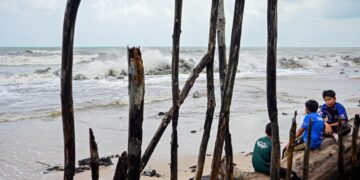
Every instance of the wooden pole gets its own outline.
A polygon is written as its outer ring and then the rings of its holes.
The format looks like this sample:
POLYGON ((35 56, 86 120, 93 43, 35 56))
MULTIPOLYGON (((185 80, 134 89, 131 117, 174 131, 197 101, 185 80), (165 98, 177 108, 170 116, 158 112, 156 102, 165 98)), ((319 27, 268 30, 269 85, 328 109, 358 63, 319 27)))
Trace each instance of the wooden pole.
POLYGON ((268 32, 267 49, 267 105, 269 118, 271 122, 272 128, 272 144, 273 142, 272 150, 270 171, 270 175, 272 180, 280 179, 279 171, 280 165, 280 146, 278 124, 278 116, 276 92, 276 68, 277 46, 277 0, 268 0, 267 19, 268 32))
POLYGON ((351 162, 351 179, 358 179, 356 171, 357 166, 358 168, 357 153, 357 141, 359 128, 360 122, 359 114, 356 114, 355 117, 354 121, 354 125, 352 137, 352 142, 351 151, 352 155, 351 162))
POLYGON ((178 169, 178 153, 177 149, 178 147, 177 132, 177 128, 179 112, 179 79, 178 75, 179 61, 179 45, 181 30, 181 26, 182 4, 182 0, 176 0, 175 3, 175 10, 174 27, 173 34, 172 39, 173 37, 172 56, 172 93, 173 107, 172 125, 171 148, 171 167, 170 165, 171 173, 171 179, 173 180, 177 180, 178 174, 178 169))
POLYGON ((310 152, 311 136, 313 122, 312 118, 310 118, 309 123, 307 138, 307 141, 305 147, 304 158, 303 175, 303 180, 308 180, 309 178, 309 164, 310 152))
POLYGON ((219 66, 220 87, 221 93, 221 100, 223 100, 224 85, 226 74, 227 65, 226 56, 226 51, 225 32, 225 26, 226 22, 224 12, 224 0, 219 0, 218 18, 217 25, 217 34, 218 46, 219 66))
POLYGON ((205 120, 204 127, 204 131, 202 139, 200 146, 196 173, 194 178, 198 180, 201 179, 205 160, 208 141, 210 136, 211 126, 216 103, 215 99, 214 86, 213 68, 214 64, 214 57, 216 41, 216 31, 218 12, 219 4, 219 0, 212 0, 211 12, 210 19, 209 38, 208 43, 208 53, 210 56, 210 60, 206 67, 207 79, 207 107, 205 120))
POLYGON ((61 97, 62 119, 63 126, 64 146, 64 180, 72 180, 75 172, 75 135, 73 103, 72 88, 72 77, 73 55, 74 34, 76 18, 78 8, 80 4, 80 0, 68 0, 66 6, 63 25, 62 53, 61 76, 61 97))
POLYGON ((99 160, 97 144, 96 145, 94 134, 93 136, 93 132, 91 128, 89 128, 90 149, 90 153, 91 163, 90 162, 92 176, 92 180, 98 180, 99 178, 99 160))
POLYGON ((116 168, 115 173, 113 180, 126 180, 127 178, 128 161, 128 157, 126 151, 124 151, 119 158, 118 161, 116 168))
MULTIPOLYGON (((144 169, 152 154, 155 148, 161 137, 168 125, 172 117, 173 111, 173 107, 171 107, 169 111, 166 113, 161 122, 155 134, 151 140, 149 144, 142 157, 142 170, 144 169)), ((210 57, 208 53, 203 56, 203 57, 196 67, 193 70, 193 71, 187 80, 181 92, 180 91, 179 106, 180 107, 182 103, 183 103, 191 89, 195 81, 201 72, 203 70, 210 60, 210 57)))
MULTIPOLYGON (((214 149, 212 164, 212 168, 210 176, 210 179, 217 179, 218 172, 220 165, 225 133, 226 129, 226 124, 228 124, 232 97, 234 83, 237 70, 237 66, 239 58, 240 40, 241 38, 242 24, 245 0, 236 0, 235 3, 234 17, 232 30, 230 50, 229 61, 229 66, 227 70, 224 89, 224 99, 221 106, 218 129, 217 136, 214 149)), ((230 173, 226 177, 232 178, 230 173)))
POLYGON ((289 135, 289 146, 287 152, 287 171, 286 178, 287 180, 291 180, 291 173, 292 167, 293 155, 294 145, 296 137, 296 121, 297 111, 295 111, 294 114, 294 116, 292 120, 292 123, 289 135))
POLYGON ((338 136, 338 167, 339 179, 343 179, 344 171, 344 155, 343 157, 344 149, 343 145, 342 128, 342 121, 344 121, 340 118, 336 119, 338 120, 337 132, 338 136))
POLYGON ((140 48, 128 48, 128 66, 129 88, 129 124, 128 147, 128 155, 129 161, 128 178, 129 180, 140 179, 141 167, 141 156, 142 134, 143 113, 144 105, 144 95, 145 91, 144 74, 143 63, 140 48))

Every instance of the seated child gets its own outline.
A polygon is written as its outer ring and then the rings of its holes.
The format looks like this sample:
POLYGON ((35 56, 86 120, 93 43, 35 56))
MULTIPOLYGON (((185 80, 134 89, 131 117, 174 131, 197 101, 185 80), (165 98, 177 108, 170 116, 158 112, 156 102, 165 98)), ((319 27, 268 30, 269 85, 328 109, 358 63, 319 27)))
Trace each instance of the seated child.
POLYGON ((337 133, 338 119, 342 119, 342 135, 345 135, 351 132, 351 124, 350 126, 346 111, 344 107, 344 106, 337 102, 336 101, 336 95, 334 91, 332 90, 325 90, 322 95, 325 102, 322 106, 320 113, 323 118, 324 118, 325 126, 325 134, 334 136, 335 140, 337 140, 337 133))
MULTIPOLYGON (((322 117, 318 114, 317 113, 318 107, 318 103, 314 100, 308 100, 305 104, 305 111, 306 115, 300 128, 300 129, 297 130, 296 134, 296 138, 294 146, 294 151, 297 151, 305 149, 305 146, 307 141, 308 131, 310 119, 312 119, 312 129, 311 134, 310 149, 316 149, 320 147, 322 140, 322 134, 324 130, 324 122, 322 117)), ((288 148, 288 143, 283 151, 283 158, 286 157, 287 150, 288 148)))
MULTIPOLYGON (((271 130, 271 123, 266 124, 266 131, 265 129, 266 136, 260 138, 256 141, 253 152, 252 160, 252 164, 254 168, 255 172, 257 172, 265 174, 270 175, 271 154, 272 149, 271 130)), ((286 175, 287 169, 280 167, 280 177, 285 179, 286 175)), ((292 179, 299 179, 295 172, 292 171, 292 179)))

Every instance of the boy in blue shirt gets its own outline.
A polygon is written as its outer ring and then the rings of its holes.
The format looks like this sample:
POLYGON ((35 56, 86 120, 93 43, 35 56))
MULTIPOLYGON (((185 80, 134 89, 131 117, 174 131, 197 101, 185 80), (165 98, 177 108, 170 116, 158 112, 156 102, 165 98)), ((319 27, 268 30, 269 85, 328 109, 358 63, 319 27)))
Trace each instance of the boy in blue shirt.
POLYGON ((336 102, 336 95, 334 91, 332 90, 324 90, 322 94, 325 102, 322 106, 320 113, 323 118, 324 118, 325 124, 325 134, 334 136, 336 140, 337 138, 337 133, 338 119, 342 119, 342 135, 346 135, 346 134, 350 133, 351 129, 345 108, 342 104, 336 102))
MULTIPOLYGON (((301 126, 297 131, 296 134, 296 138, 294 146, 294 151, 297 151, 305 149, 305 145, 308 140, 307 139, 309 124, 311 118, 312 120, 312 129, 311 134, 310 149, 316 149, 320 147, 322 140, 322 134, 324 130, 325 127, 323 119, 319 114, 317 114, 318 107, 318 103, 314 100, 308 100, 305 104, 305 111, 306 115, 301 126)), ((288 143, 283 151, 283 158, 285 157, 287 152, 288 147, 288 143)))

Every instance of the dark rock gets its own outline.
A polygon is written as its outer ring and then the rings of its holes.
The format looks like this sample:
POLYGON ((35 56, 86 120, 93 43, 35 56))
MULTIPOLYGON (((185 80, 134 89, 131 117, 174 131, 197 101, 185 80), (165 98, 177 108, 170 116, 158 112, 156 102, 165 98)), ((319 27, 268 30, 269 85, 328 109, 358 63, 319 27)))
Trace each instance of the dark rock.
POLYGON ((303 65, 300 64, 293 59, 289 59, 283 58, 279 61, 281 67, 289 69, 303 68, 303 65))
POLYGON ((199 91, 195 91, 193 94, 193 98, 200 98, 201 96, 200 92, 199 91))
POLYGON ((213 156, 210 154, 206 154, 206 156, 213 156))
POLYGON ((73 80, 84 80, 88 79, 85 75, 81 74, 76 74, 73 78, 73 80))
POLYGON ((282 115, 289 115, 287 113, 283 112, 282 115))
POLYGON ((49 73, 49 72, 51 69, 49 66, 48 68, 35 70, 34 73, 39 74, 44 74, 49 73))
POLYGON ((197 132, 196 130, 192 130, 192 131, 189 132, 192 133, 193 133, 193 134, 197 132))
POLYGON ((151 169, 153 170, 147 170, 143 171, 141 175, 143 176, 156 177, 161 177, 161 175, 157 173, 155 169, 151 169))
POLYGON ((161 116, 165 115, 165 113, 163 112, 159 112, 158 115, 161 116))

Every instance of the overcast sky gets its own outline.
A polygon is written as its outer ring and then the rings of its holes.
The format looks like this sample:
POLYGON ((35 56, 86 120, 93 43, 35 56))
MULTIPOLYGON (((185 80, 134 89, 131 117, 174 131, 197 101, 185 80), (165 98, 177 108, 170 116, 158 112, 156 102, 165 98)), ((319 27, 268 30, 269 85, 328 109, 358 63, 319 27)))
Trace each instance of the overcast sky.
MULTIPOLYGON (((77 17, 75 36, 75 46, 124 46, 128 45, 153 46, 171 46, 172 39, 174 0, 82 0, 77 17)), ((360 47, 360 0, 278 0, 278 47, 360 47)), ((61 46, 62 26, 66 0, 0 0, 0 46, 61 46)), ((211 0, 183 0, 183 8, 181 46, 207 46, 211 0)), ((246 0, 241 46, 266 46, 266 14, 267 0, 246 0)), ((234 0, 224 0, 226 16, 226 40, 230 42, 234 0)))

